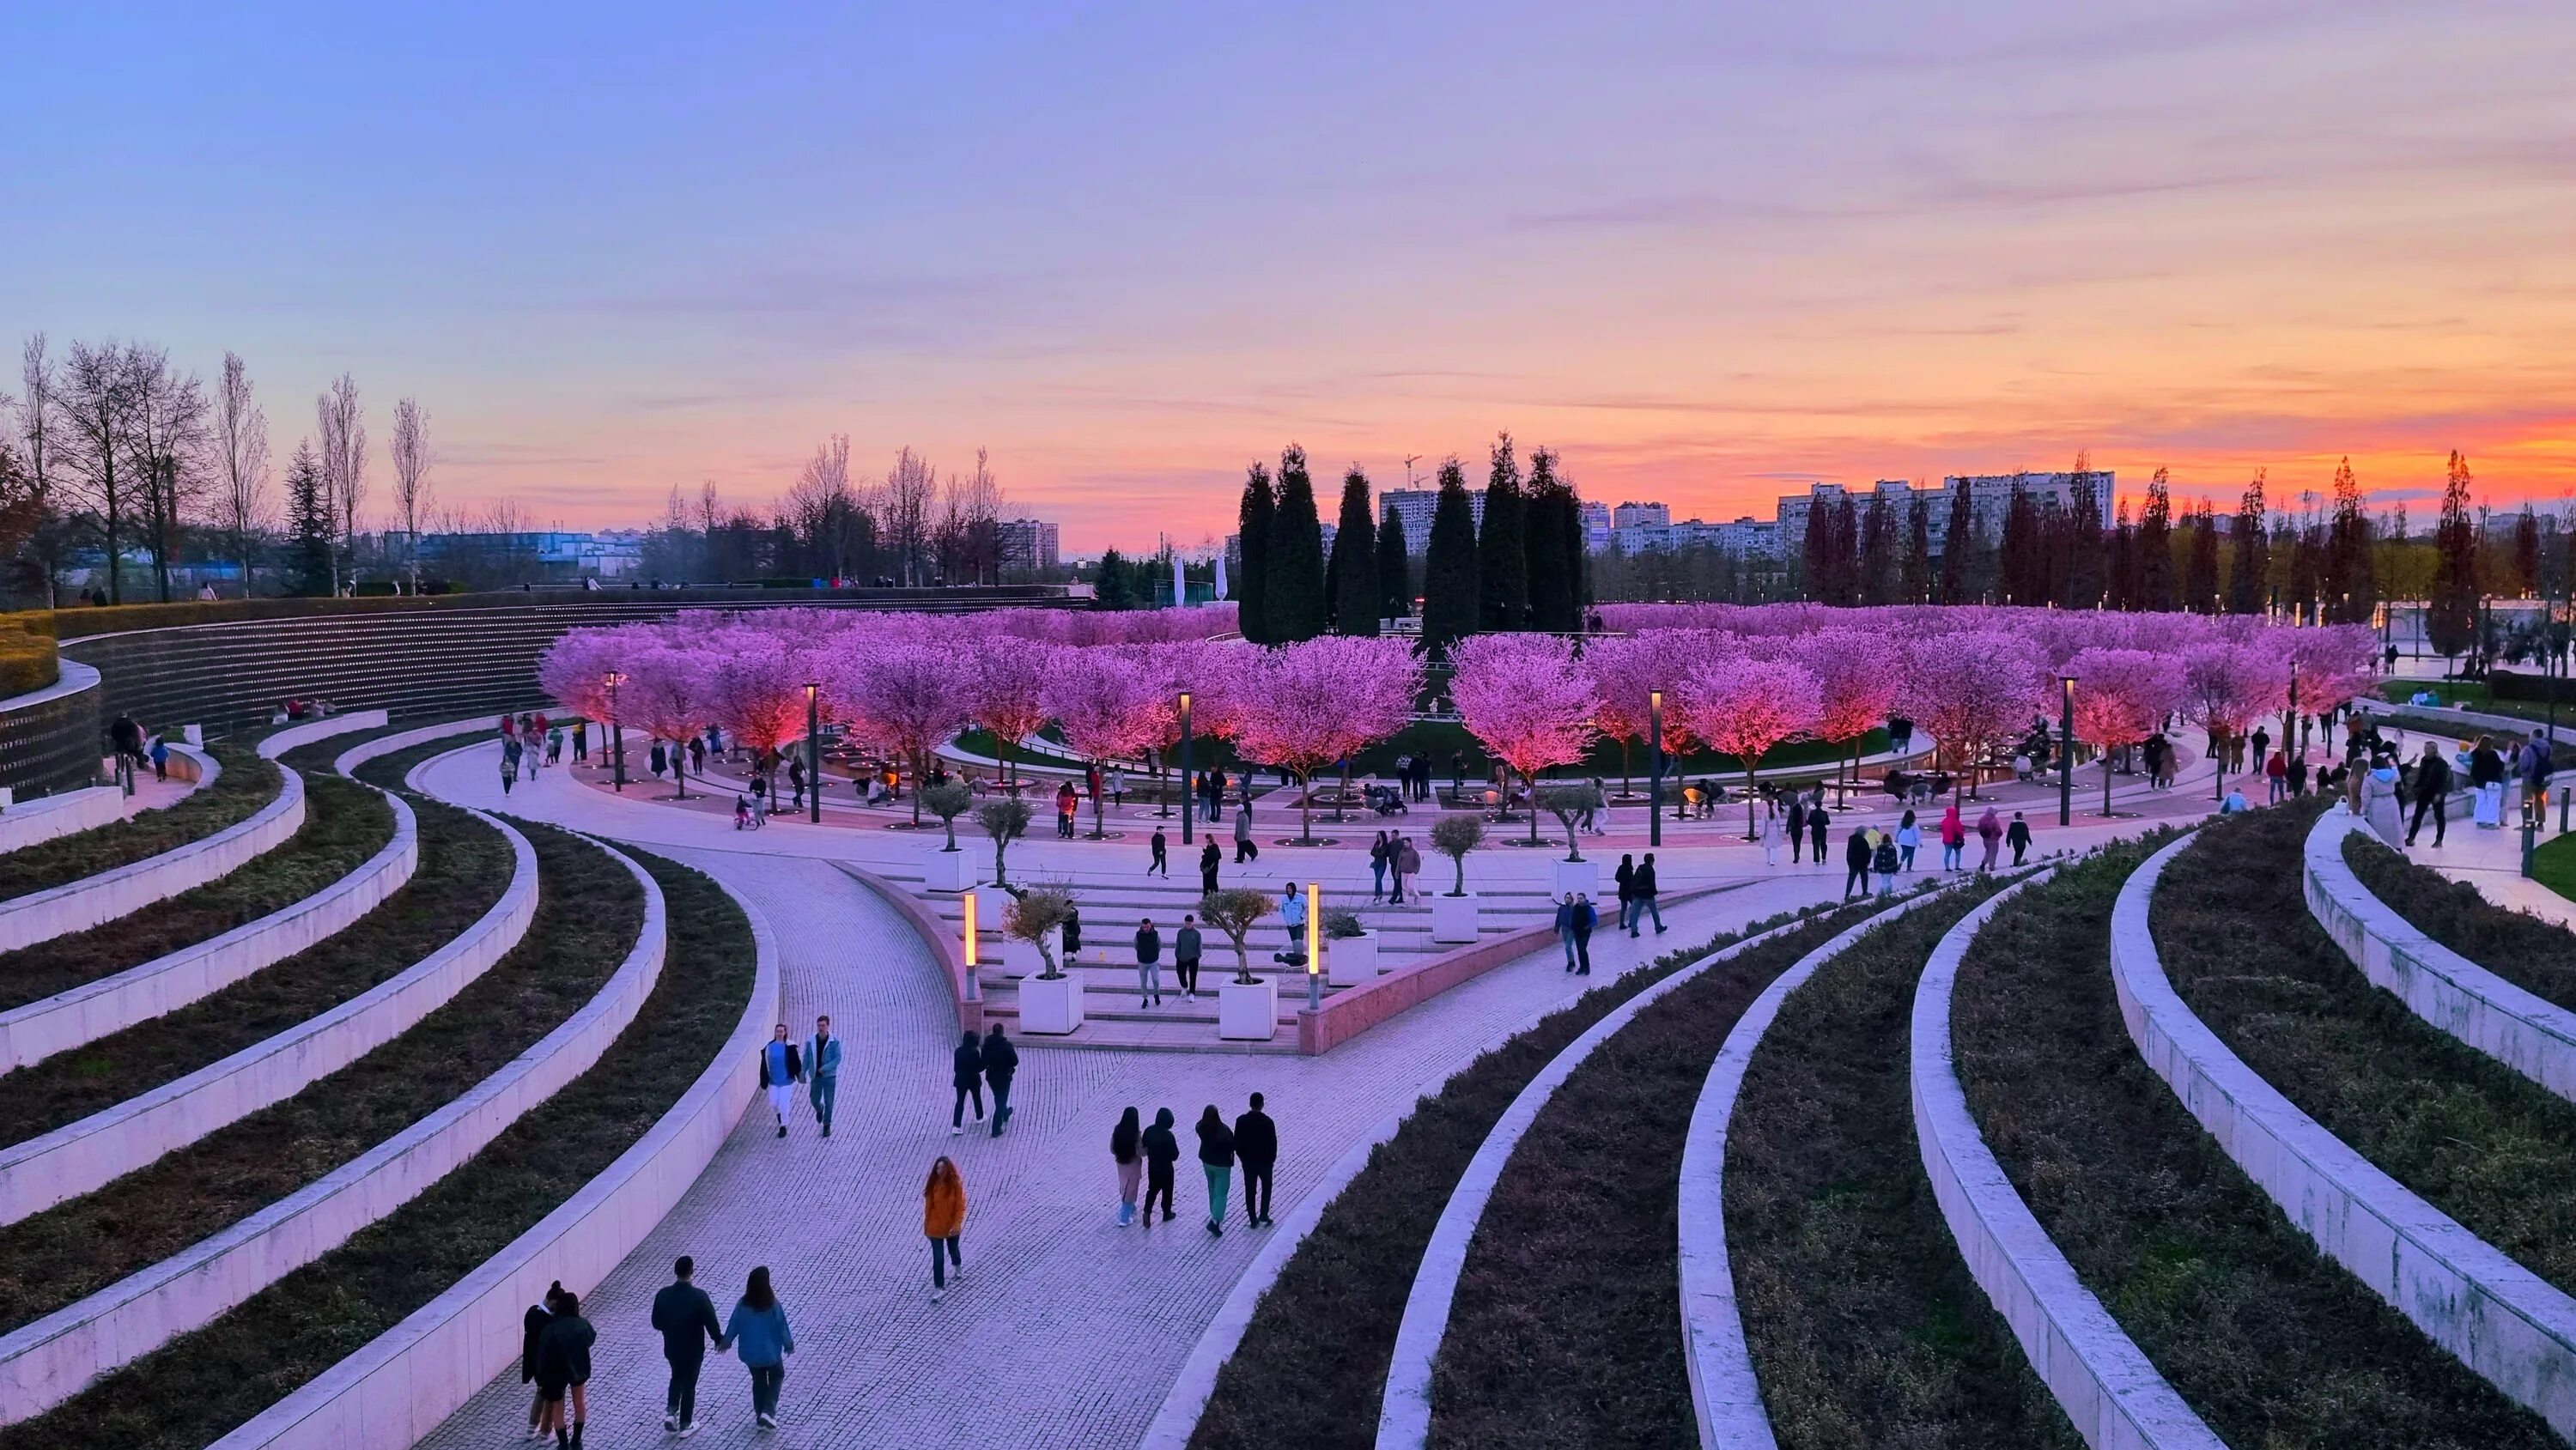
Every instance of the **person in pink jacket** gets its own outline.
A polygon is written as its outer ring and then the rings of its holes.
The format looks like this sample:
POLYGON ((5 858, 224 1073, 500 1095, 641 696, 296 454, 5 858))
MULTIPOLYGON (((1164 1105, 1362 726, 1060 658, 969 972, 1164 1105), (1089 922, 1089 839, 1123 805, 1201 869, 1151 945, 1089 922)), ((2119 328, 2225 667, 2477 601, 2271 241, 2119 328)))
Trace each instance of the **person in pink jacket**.
POLYGON ((1976 829, 1982 845, 1982 859, 1978 869, 1982 873, 1991 871, 1995 865, 1999 846, 2003 833, 2002 823, 1995 809, 1989 806, 1979 818, 1976 829))
POLYGON ((1954 803, 1947 807, 1938 827, 1939 839, 1943 848, 1942 862, 1945 872, 1960 869, 1965 832, 1958 806, 1954 803))

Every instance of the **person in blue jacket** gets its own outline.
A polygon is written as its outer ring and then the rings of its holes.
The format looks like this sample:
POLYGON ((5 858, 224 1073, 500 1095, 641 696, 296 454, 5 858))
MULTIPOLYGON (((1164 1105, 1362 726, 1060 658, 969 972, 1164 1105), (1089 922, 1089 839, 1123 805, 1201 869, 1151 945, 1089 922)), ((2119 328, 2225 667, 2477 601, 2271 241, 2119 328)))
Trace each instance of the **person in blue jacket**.
POLYGON ((815 1031, 805 1044, 803 1065, 808 1073, 809 1099, 823 1138, 830 1138, 837 1087, 837 1078, 844 1056, 844 1042, 832 1034, 830 1016, 824 1015, 817 1018, 815 1031))
POLYGON ((796 1349, 786 1314, 773 1290, 767 1266, 752 1269, 744 1295, 731 1312, 717 1350, 732 1348, 750 1373, 756 1426, 763 1429, 776 1429, 785 1356, 796 1349))

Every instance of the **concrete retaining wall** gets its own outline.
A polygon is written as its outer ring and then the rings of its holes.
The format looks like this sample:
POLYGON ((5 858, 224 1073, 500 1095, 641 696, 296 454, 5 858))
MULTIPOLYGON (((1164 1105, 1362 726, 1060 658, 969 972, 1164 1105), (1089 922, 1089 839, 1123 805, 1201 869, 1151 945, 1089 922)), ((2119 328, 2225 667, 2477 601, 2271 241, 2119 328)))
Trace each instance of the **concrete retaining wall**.
POLYGON ((2134 873, 2118 897, 2111 924, 2111 967, 2124 1021, 2142 1056, 2234 1160, 2322 1250, 2499 1390, 2542 1416, 2563 1437, 2576 1438, 2576 1303, 2376 1168, 2259 1077, 2186 1007, 2166 976, 2149 929, 2149 904, 2162 870, 2192 839, 2188 836, 2159 851, 2134 873))
POLYGON ((1753 1055, 1787 999, 1822 967, 1869 932, 1938 895, 1911 898, 1836 935, 1777 977, 1736 1022, 1714 1059, 1687 1131, 1678 1191, 1679 1290, 1685 1359, 1701 1444, 1737 1450, 1776 1450, 1777 1442, 1767 1416, 1735 1293, 1725 1233, 1723 1175, 1732 1113, 1753 1055))
MULTIPOLYGON (((491 816, 483 818, 511 842, 514 874, 500 899, 459 935, 401 973, 303 1022, 195 1071, 63 1127, 0 1151, 0 1224, 11 1223, 102 1186, 273 1103, 279 1102, 391 1040, 452 998, 520 942, 539 904, 534 852, 521 834, 491 816)), ((394 797, 400 844, 416 859, 416 824, 410 808, 394 797)), ((327 932, 297 933, 318 940, 327 932)))
POLYGON ((471 1158, 511 1124, 591 1066, 634 1018, 658 978, 665 956, 666 910, 660 891, 647 874, 620 855, 645 892, 645 913, 637 944, 594 998, 512 1061, 457 1098, 332 1173, 197 1244, 0 1339, 0 1423, 13 1423, 60 1403, 92 1381, 188 1331, 201 1327, 398 1208, 471 1158))
POLYGON ((12 805, 0 819, 0 853, 6 853, 127 818, 127 799, 116 786, 83 788, 12 805))
POLYGON ((291 751, 312 743, 339 735, 383 728, 390 722, 385 709, 372 709, 338 714, 306 721, 280 728, 263 737, 257 747, 257 753, 267 759, 276 760, 291 751))
POLYGON ((397 1450, 423 1439, 520 1355, 522 1313, 556 1279, 586 1293, 642 1242, 704 1171, 758 1091, 752 1075, 737 1070, 767 1040, 778 1013, 780 974, 776 940, 750 903, 726 888, 753 925, 758 967, 751 997, 733 1035, 696 1081, 641 1139, 567 1201, 429 1304, 221 1440, 217 1450, 397 1450))
MULTIPOLYGON (((111 871, 0 903, 0 952, 13 950, 99 925, 219 878, 290 838, 304 821, 305 799, 301 778, 281 764, 281 787, 276 798, 246 819, 202 839, 111 871)), ((211 758, 186 745, 172 744, 172 755, 197 758, 209 784, 219 772, 211 758)))
POLYGON ((1805 925, 1796 921, 1692 961, 1624 1002, 1577 1037, 1528 1082, 1495 1123, 1450 1194, 1419 1262, 1398 1331, 1385 1384, 1376 1443, 1378 1450, 1409 1450, 1429 1443, 1434 1366, 1448 1326, 1457 1287, 1480 1217, 1519 1143, 1558 1088, 1604 1042, 1628 1025, 1640 1012, 1709 969, 1805 925))
MULTIPOLYGON (((0 1073, 22 1067, 188 1005, 314 945, 350 925, 409 882, 418 867, 417 821, 407 804, 389 797, 395 828, 387 844, 349 874, 305 899, 217 936, 112 975, 0 1013, 0 1073)), ((8 1211, 9 1192, 0 1187, 0 1223, 21 1215, 8 1211)))
POLYGON ((2428 936, 2372 894, 2344 860, 2345 837, 2370 832, 2363 820, 2332 809, 2318 818, 2304 845, 2303 892, 2312 916, 2373 984, 2393 994, 2422 1019, 2510 1067, 2562 1098, 2576 1099, 2576 1015, 2484 969, 2428 936))
POLYGON ((1914 999, 1911 1026, 1911 1102, 1922 1161, 1947 1225, 1976 1281, 2009 1325, 2033 1367, 2088 1445, 2098 1450, 2226 1450, 2224 1443, 2193 1413, 2080 1279, 2030 1210, 1981 1136, 1955 1069, 1950 1021, 1958 969, 1976 933, 2016 894, 2047 879, 2049 872, 2009 888, 1964 918, 1946 934, 1927 962, 1914 999))

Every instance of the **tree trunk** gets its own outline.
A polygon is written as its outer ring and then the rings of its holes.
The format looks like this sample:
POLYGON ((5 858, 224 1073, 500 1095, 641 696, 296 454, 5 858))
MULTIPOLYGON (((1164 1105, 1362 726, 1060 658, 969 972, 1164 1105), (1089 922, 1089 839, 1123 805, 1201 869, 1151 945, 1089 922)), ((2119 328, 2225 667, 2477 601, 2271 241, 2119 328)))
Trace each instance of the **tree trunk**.
MULTIPOLYGON (((1538 843, 1539 837, 1536 823, 1537 805, 1535 797, 1535 775, 1524 771, 1525 790, 1528 796, 1529 843, 1534 846, 1538 843)), ((1507 811, 1508 800, 1501 803, 1507 811)))
POLYGON ((1311 827, 1311 771, 1299 776, 1301 820, 1301 843, 1312 844, 1311 827))
POLYGON ((1754 767, 1748 762, 1745 768, 1746 788, 1747 829, 1745 840, 1751 841, 1759 839, 1759 830, 1755 815, 1757 787, 1754 767))

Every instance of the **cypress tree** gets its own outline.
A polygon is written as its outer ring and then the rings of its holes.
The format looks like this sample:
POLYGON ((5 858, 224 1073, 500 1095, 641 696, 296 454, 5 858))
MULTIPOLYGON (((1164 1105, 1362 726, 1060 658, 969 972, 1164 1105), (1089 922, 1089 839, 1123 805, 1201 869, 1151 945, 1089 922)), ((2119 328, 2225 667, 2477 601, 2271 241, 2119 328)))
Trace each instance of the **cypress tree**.
POLYGON ((2233 553, 2227 611, 2241 616, 2261 613, 2268 598, 2269 567, 2264 497, 2265 471, 2259 470, 2242 495, 2232 530, 2233 553))
POLYGON ((2472 477, 2464 457, 2454 450, 2449 459, 2443 504, 2434 533, 2436 565, 2424 626, 2434 651, 2450 659, 2471 648, 2475 641, 2481 592, 2478 579, 2478 531, 2469 513, 2469 491, 2472 477))
MULTIPOLYGON (((2376 610, 2376 592, 2372 525, 2363 508, 2356 477, 2347 458, 2340 463, 2333 481, 2333 502, 2325 567, 2328 574, 2325 604, 2328 620, 2339 623, 2369 622, 2376 610)), ((2531 540, 2532 571, 2524 579, 2536 574, 2537 535, 2527 507, 2523 522, 2534 529, 2531 540)))
POLYGON ((1976 548, 1976 525, 1971 490, 1963 478, 1951 491, 1942 557, 1939 586, 1940 602, 1944 604, 1963 604, 1971 602, 1973 554, 1976 548))
POLYGON ((1369 481, 1360 467, 1353 465, 1346 474, 1329 568, 1334 625, 1337 634, 1372 636, 1379 634, 1382 598, 1375 557, 1376 531, 1371 518, 1371 491, 1369 481))
POLYGON ((1533 453, 1526 502, 1526 552, 1530 626, 1537 630, 1568 633, 1579 628, 1580 519, 1572 489, 1556 472, 1556 455, 1543 447, 1533 453))
POLYGON ((2175 585, 2168 469, 2160 467, 2151 478, 2138 527, 2137 545, 2140 591, 2137 608, 2161 612, 2175 608, 2175 585))
POLYGON ((287 475, 287 516, 295 594, 318 596, 332 594, 335 581, 332 545, 337 526, 326 479, 308 440, 299 443, 287 475))
POLYGON ((2089 455, 2079 451, 2071 475, 2071 504, 2066 517, 2066 535, 2062 542, 2066 572, 2062 603, 2073 609, 2094 609, 2102 602, 2105 590, 2103 563, 2103 521, 2098 476, 2089 467, 2089 455))
POLYGON ((2193 613, 2215 613, 2219 611, 2219 555, 2214 515, 2209 504, 2204 500, 2186 517, 2190 535, 2187 543, 2183 605, 2193 613))
POLYGON ((1859 589, 1861 602, 1871 605, 1883 605, 1893 602, 1900 584, 1896 550, 1896 526, 1892 509, 1883 493, 1874 492, 1861 526, 1859 589))
POLYGON ((1444 462, 1439 474, 1439 489, 1426 553, 1422 631, 1431 658, 1443 659, 1450 642, 1475 632, 1480 615, 1479 546, 1473 510, 1459 463, 1454 457, 1444 462))
POLYGON ((1411 616, 1413 592, 1406 538, 1401 522, 1390 510, 1380 520, 1374 554, 1382 616, 1389 619, 1407 618, 1411 616))
POLYGON ((1528 627, 1529 589, 1528 585, 1525 500, 1510 434, 1504 432, 1493 447, 1478 545, 1481 627, 1490 630, 1519 630, 1528 627))
POLYGON ((1278 481, 1277 513, 1271 524, 1265 617, 1276 643, 1309 640, 1325 632, 1330 607, 1321 543, 1320 524, 1304 451, 1293 443, 1283 451, 1278 481))
POLYGON ((1913 494, 1908 512, 1907 537, 1902 573, 1902 603, 1923 604, 1930 602, 1933 577, 1931 567, 1929 543, 1929 522, 1930 508, 1928 500, 1918 488, 1913 494))
POLYGON ((1274 643, 1276 638, 1268 619, 1267 586, 1270 570, 1270 543, 1278 500, 1267 466, 1256 462, 1249 469, 1239 509, 1239 532, 1241 548, 1241 578, 1231 581, 1233 594, 1239 601, 1239 628, 1245 639, 1256 644, 1274 643))
POLYGON ((1831 591, 1828 603, 1849 606, 1859 602, 1860 539, 1857 506, 1851 494, 1845 491, 1841 496, 1833 518, 1831 591))

